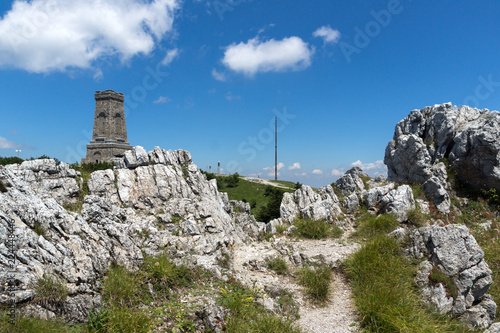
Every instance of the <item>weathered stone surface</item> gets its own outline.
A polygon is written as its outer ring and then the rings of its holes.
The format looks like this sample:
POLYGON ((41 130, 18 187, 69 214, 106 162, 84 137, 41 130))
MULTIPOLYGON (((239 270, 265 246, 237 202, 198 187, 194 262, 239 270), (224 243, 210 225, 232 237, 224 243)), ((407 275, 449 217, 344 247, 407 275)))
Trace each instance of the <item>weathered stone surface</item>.
POLYGON ((205 330, 209 330, 215 333, 221 333, 225 331, 225 320, 226 314, 224 310, 221 306, 214 305, 210 305, 200 310, 196 311, 196 316, 202 321, 202 325, 205 330))
POLYGON ((493 324, 483 333, 500 333, 500 322, 498 322, 493 324))
POLYGON ((367 176, 359 167, 354 167, 349 170, 337 180, 335 184, 337 189, 341 192, 342 195, 350 194, 354 192, 362 192, 365 188, 364 183, 360 177, 367 176))
POLYGON ((484 253, 465 225, 447 225, 442 227, 435 225, 428 227, 424 227, 414 231, 410 235, 411 241, 407 253, 418 259, 426 259, 420 264, 419 269, 415 282, 421 289, 421 295, 424 300, 444 313, 451 312, 462 315, 467 324, 472 327, 487 328, 494 320, 496 305, 492 300, 490 296, 486 294, 492 282, 492 273, 483 259, 484 253), (449 299, 440 287, 429 285, 428 277, 433 267, 452 279, 457 291, 457 296, 450 305, 449 299))
POLYGON ((20 188, 26 183, 38 195, 43 198, 52 198, 62 205, 74 203, 79 191, 79 187, 76 181, 76 174, 75 170, 71 169, 67 163, 58 163, 54 160, 50 159, 40 159, 25 161, 19 165, 18 164, 8 165, 5 168, 11 172, 15 178, 10 177, 9 181, 13 187, 20 188))
MULTIPOLYGON (((15 298, 16 303, 26 302, 33 297, 32 283, 46 271, 62 279, 71 292, 62 307, 61 314, 65 319, 78 322, 87 320, 88 311, 94 306, 98 308, 101 302, 98 296, 99 282, 111 262, 116 262, 130 268, 137 267, 143 258, 143 252, 149 255, 157 255, 166 248, 184 258, 191 257, 194 262, 213 270, 217 269, 217 259, 227 248, 255 237, 265 228, 248 214, 248 204, 236 202, 230 204, 226 193, 219 193, 215 180, 208 181, 192 162, 190 153, 179 150, 174 152, 158 149, 145 154, 140 147, 130 151, 137 162, 133 169, 125 168, 92 172, 88 182, 89 194, 84 198, 81 214, 66 211, 57 201, 58 197, 40 185, 38 179, 52 178, 76 183, 74 171, 64 164, 56 165, 54 161, 30 161, 23 166, 0 166, 0 179, 12 185, 7 192, 0 193, 0 277, 5 278, 8 266, 9 249, 4 246, 11 229, 16 238, 14 249, 16 255, 15 298), (43 236, 34 232, 35 227, 46 230, 43 236)), ((32 307, 36 315, 49 315, 58 309, 32 307)), ((5 298, 5 280, 0 280, 0 302, 5 303, 10 300, 5 298)))
POLYGON ((295 218, 300 217, 309 218, 317 220, 326 220, 330 221, 342 213, 340 207, 340 203, 331 186, 330 185, 320 188, 317 193, 313 191, 311 187, 304 185, 292 194, 290 193, 285 193, 280 207, 281 218, 288 222, 292 222, 295 218))
POLYGON ((357 211, 359 210, 359 206, 360 204, 358 196, 354 193, 352 193, 352 194, 344 198, 342 205, 346 208, 348 212, 352 213, 357 211))
POLYGON ((442 314, 448 313, 452 310, 453 304, 453 297, 448 297, 445 289, 440 282, 437 286, 433 285, 428 285, 423 288, 420 292, 420 296, 422 300, 437 311, 442 314))
POLYGON ((447 158, 451 167, 456 171, 458 179, 476 188, 492 188, 500 189, 500 115, 499 111, 479 110, 464 106, 458 108, 450 103, 446 103, 413 111, 404 119, 399 122, 396 127, 393 140, 387 146, 384 161, 388 167, 388 180, 398 182, 413 182, 419 184, 424 184, 434 177, 424 188, 427 194, 434 195, 433 199, 440 210, 445 213, 449 212, 449 202, 444 193, 447 189, 446 179, 435 172, 439 171, 445 174, 446 170, 441 165, 437 171, 433 166, 443 158, 447 158))
POLYGON ((392 190, 383 197, 381 201, 381 213, 391 213, 395 215, 399 222, 407 220, 409 211, 415 208, 415 202, 412 190, 410 186, 406 185, 402 185, 396 189, 392 190))
POLYGON ((379 204, 384 196, 394 189, 394 184, 392 183, 385 186, 377 187, 370 189, 364 193, 363 198, 363 203, 370 208, 370 207, 374 207, 379 204))

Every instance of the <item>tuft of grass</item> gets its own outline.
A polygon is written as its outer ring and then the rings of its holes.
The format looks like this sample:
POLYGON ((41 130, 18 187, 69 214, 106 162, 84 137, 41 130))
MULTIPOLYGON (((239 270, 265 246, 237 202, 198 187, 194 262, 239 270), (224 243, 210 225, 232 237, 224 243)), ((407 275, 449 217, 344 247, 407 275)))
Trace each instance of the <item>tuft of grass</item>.
POLYGON ((0 192, 3 193, 7 192, 8 191, 8 187, 10 187, 10 184, 4 183, 4 181, 2 180, 0 180, 0 192))
POLYGON ((115 305, 124 307, 129 306, 133 306, 138 304, 143 295, 147 295, 141 287, 141 282, 140 277, 130 272, 124 266, 111 266, 107 274, 103 287, 102 295, 105 302, 109 307, 113 308, 115 305))
POLYGON ((14 325, 10 322, 10 318, 5 314, 0 314, 0 332, 17 333, 86 333, 87 331, 82 325, 74 324, 70 325, 58 320, 44 320, 39 318, 26 316, 16 316, 14 325))
POLYGON ((51 274, 44 273, 42 277, 38 278, 36 282, 33 283, 33 288, 35 295, 34 301, 44 307, 54 306, 58 307, 62 305, 66 299, 68 295, 68 291, 63 281, 59 278, 51 274))
POLYGON ((189 286, 196 278, 197 273, 192 269, 184 265, 177 266, 166 254, 156 257, 146 256, 142 268, 146 278, 149 281, 159 290, 167 292, 172 288, 189 286))
POLYGON ((35 222, 34 226, 34 230, 37 235, 42 236, 45 238, 46 238, 46 235, 47 231, 45 227, 40 223, 39 222, 35 222))
POLYGON ((275 257, 275 258, 270 259, 267 264, 268 268, 276 272, 277 274, 282 275, 286 274, 288 271, 288 266, 287 262, 283 259, 279 257, 275 257))
POLYGON ((218 304, 230 310, 230 314, 227 319, 226 328, 226 333, 265 333, 269 332, 278 333, 301 333, 300 329, 294 325, 293 321, 289 319, 279 317, 266 310, 262 305, 255 302, 255 299, 258 297, 253 291, 246 289, 236 282, 228 282, 228 284, 221 289, 220 294, 217 300, 218 304))
POLYGON ((417 206, 413 209, 408 212, 408 216, 407 221, 408 223, 417 227, 418 228, 422 227, 426 224, 427 220, 428 220, 426 215, 422 213, 421 209, 420 208, 417 203, 417 206))
POLYGON ((307 295, 309 295, 313 301, 321 305, 325 304, 331 291, 330 286, 332 271, 329 267, 322 265, 324 266, 310 267, 306 267, 298 269, 297 273, 297 277, 298 283, 305 287, 307 295))
POLYGON ((400 244, 395 240, 385 235, 375 235, 357 252, 352 255, 345 263, 346 270, 350 279, 356 306, 361 315, 361 326, 368 332, 469 332, 466 328, 459 322, 433 312, 422 304, 413 284, 413 278, 417 268, 404 255, 400 244))
POLYGON ((370 238, 375 236, 389 233, 395 229, 399 224, 395 216, 391 214, 384 214, 377 216, 373 215, 369 213, 363 213, 357 218, 357 222, 358 230, 352 235, 359 237, 363 237, 370 238))
POLYGON ((425 192, 423 190, 420 185, 416 184, 410 184, 410 186, 411 188, 415 199, 421 199, 425 200, 426 198, 425 192))
POLYGON ((342 236, 343 232, 337 225, 333 225, 333 226, 322 220, 304 219, 297 219, 294 221, 295 229, 293 234, 297 237, 301 237, 309 239, 321 239, 329 237, 338 238, 342 236))

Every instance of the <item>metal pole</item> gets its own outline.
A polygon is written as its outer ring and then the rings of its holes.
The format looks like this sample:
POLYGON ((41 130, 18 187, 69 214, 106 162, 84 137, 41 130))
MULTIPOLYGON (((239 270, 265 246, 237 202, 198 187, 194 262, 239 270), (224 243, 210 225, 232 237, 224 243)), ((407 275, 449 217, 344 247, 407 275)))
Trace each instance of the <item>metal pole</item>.
POLYGON ((277 181, 277 149, 277 117, 275 117, 275 181, 277 181))

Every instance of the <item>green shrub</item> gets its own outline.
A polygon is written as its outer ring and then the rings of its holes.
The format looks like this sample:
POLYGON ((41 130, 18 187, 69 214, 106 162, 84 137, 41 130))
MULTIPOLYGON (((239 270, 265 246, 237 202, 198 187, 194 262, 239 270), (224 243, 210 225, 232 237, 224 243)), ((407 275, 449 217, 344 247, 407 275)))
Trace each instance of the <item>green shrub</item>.
POLYGON ((269 200, 266 206, 261 207, 257 215, 257 220, 263 222, 268 222, 276 218, 280 218, 280 208, 284 192, 285 191, 275 187, 269 186, 265 188, 264 196, 269 196, 269 200))
POLYGON ((302 186, 303 185, 299 182, 296 182, 294 185, 294 189, 297 190, 301 188, 302 186))
POLYGON ((37 281, 33 284, 33 288, 35 295, 34 301, 45 307, 50 306, 61 306, 67 298, 68 291, 64 282, 53 274, 44 273, 42 277, 38 278, 37 281))
POLYGON ((332 271, 329 267, 325 266, 319 266, 314 268, 308 267, 300 268, 297 272, 298 283, 304 286, 306 290, 306 294, 310 296, 315 303, 321 304, 325 304, 328 299, 330 292, 330 283, 331 279, 332 271))
POLYGON ((373 215, 369 213, 362 213, 357 219, 358 230, 354 234, 355 236, 362 237, 366 237, 370 238, 379 235, 388 233, 394 230, 399 224, 395 216, 391 214, 385 214, 377 216, 373 215))
POLYGON ((294 224, 295 228, 293 234, 298 237, 302 237, 308 239, 321 239, 329 237, 338 238, 342 236, 343 232, 341 228, 336 225, 333 226, 322 220, 304 219, 295 219, 294 224))
POLYGON ((358 251, 351 256, 345 263, 346 270, 350 279, 356 306, 360 313, 361 325, 368 332, 467 332, 467 329, 457 322, 435 313, 423 305, 413 283, 416 267, 404 255, 399 243, 395 240, 384 235, 382 236, 375 236, 358 251))
POLYGON ((20 164, 25 160, 18 157, 0 157, 0 165, 5 166, 5 165, 14 164, 20 164))
POLYGON ((275 258, 269 260, 267 264, 268 268, 276 272, 277 274, 282 275, 286 274, 288 271, 288 266, 287 262, 283 259, 279 257, 275 257, 275 258))

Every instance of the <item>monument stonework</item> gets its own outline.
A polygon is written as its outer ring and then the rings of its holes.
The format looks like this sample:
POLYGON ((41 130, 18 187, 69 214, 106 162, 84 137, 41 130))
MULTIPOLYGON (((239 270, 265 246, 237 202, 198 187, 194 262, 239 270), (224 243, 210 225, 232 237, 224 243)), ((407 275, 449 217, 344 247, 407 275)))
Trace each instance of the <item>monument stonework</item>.
POLYGON ((81 163, 111 162, 124 156, 125 151, 133 149, 129 142, 128 143, 124 109, 124 97, 122 93, 115 92, 112 90, 98 91, 94 95, 96 102, 92 140, 87 146, 87 153, 86 158, 82 159, 81 163))

